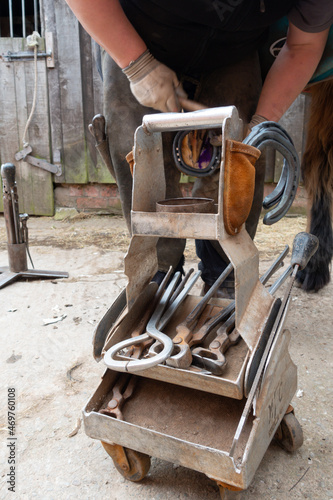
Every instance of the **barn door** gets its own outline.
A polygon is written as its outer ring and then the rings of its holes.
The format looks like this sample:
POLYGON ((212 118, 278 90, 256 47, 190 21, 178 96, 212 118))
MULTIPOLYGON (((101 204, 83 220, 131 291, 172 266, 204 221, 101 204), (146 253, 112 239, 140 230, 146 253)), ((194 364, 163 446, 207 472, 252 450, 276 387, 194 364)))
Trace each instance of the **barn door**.
MULTIPOLYGON (((42 159, 52 163, 51 153, 49 121, 47 82, 47 63, 45 53, 45 40, 41 39, 38 47, 37 74, 35 70, 34 58, 24 53, 29 52, 32 56, 34 51, 27 47, 26 37, 36 29, 40 28, 39 22, 36 18, 36 0, 24 0, 14 3, 3 0, 1 4, 0 13, 0 87, 0 163, 14 163, 16 167, 16 179, 18 187, 19 201, 19 209, 21 213, 25 212, 36 215, 53 215, 54 211, 53 186, 53 174, 48 171, 23 160, 19 161, 15 159, 15 155, 23 149, 23 136, 27 121, 33 104, 34 94, 36 94, 36 106, 26 136, 27 141, 32 149, 30 156, 38 160, 42 159), (32 16, 28 15, 32 9, 32 16)), ((0 196, 0 210, 2 210, 2 196, 0 196)))

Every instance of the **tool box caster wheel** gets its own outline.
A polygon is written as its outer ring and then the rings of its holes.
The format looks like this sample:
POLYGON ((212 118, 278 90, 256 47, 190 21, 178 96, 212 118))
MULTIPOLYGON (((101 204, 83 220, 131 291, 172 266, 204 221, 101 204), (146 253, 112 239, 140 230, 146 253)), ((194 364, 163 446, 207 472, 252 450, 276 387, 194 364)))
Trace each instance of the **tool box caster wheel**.
POLYGON ((104 448, 111 457, 118 472, 125 478, 130 481, 136 482, 141 480, 148 474, 150 467, 150 456, 140 452, 127 448, 125 448, 119 445, 114 445, 101 441, 104 448))
POLYGON ((293 412, 289 412, 284 416, 276 433, 275 438, 282 448, 289 452, 294 452, 302 446, 303 442, 303 432, 301 426, 298 421, 293 412))
POLYGON ((240 500, 242 496, 242 492, 245 490, 234 489, 230 489, 230 485, 228 488, 219 482, 217 482, 218 488, 219 488, 220 498, 222 500, 240 500))

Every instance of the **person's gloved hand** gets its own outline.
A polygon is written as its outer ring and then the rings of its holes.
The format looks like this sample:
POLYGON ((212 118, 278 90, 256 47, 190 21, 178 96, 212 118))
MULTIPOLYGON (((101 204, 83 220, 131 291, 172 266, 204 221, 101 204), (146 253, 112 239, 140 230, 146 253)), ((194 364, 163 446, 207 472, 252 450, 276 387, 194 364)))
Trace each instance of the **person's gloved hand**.
POLYGON ((266 121, 270 121, 268 119, 260 115, 256 114, 254 115, 253 115, 251 120, 249 124, 246 127, 245 131, 244 138, 248 136, 252 130, 253 127, 257 125, 266 121))
POLYGON ((133 94, 141 105, 150 107, 163 112, 175 112, 180 110, 180 105, 177 96, 186 98, 187 96, 180 83, 174 71, 158 61, 150 53, 148 49, 136 60, 123 70, 130 82, 130 87, 133 94))

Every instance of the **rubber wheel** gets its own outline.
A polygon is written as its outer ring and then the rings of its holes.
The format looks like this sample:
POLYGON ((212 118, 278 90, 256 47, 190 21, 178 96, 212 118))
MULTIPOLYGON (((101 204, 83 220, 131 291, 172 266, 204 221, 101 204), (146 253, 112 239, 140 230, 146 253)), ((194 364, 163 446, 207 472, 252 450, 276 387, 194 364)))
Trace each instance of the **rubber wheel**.
POLYGON ((302 446, 303 442, 303 432, 301 427, 295 415, 292 412, 285 415, 282 420, 275 437, 278 442, 282 448, 289 452, 294 452, 302 446))
POLYGON ((111 457, 118 472, 125 478, 130 481, 136 482, 142 480, 146 476, 149 471, 151 463, 150 462, 150 456, 140 452, 124 447, 123 450, 125 451, 130 468, 125 469, 121 465, 117 460, 114 451, 114 446, 104 442, 101 442, 103 446, 106 451, 111 457))
POLYGON ((222 486, 223 485, 218 485, 219 489, 220 497, 221 500, 239 500, 242 498, 243 494, 243 490, 237 491, 233 491, 222 486))
POLYGON ((218 487, 219 487, 220 498, 221 500, 225 500, 226 496, 226 489, 222 486, 219 485, 218 487))

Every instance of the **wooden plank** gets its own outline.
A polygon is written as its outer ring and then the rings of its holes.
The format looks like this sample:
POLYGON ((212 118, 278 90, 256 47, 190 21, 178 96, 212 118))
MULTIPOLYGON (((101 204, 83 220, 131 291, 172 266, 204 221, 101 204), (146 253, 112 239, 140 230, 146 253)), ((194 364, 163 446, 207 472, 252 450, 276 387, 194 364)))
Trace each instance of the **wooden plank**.
POLYGON ((88 130, 88 126, 94 114, 93 90, 92 75, 92 63, 91 42, 91 38, 81 25, 79 25, 79 37, 81 60, 82 95, 83 100, 82 102, 83 108, 84 130, 84 135, 87 147, 87 161, 88 177, 90 181, 97 182, 98 176, 96 170, 97 156, 97 152, 94 145, 94 139, 88 130))
MULTIPOLYGON (((17 132, 17 139, 18 145, 15 153, 23 148, 22 140, 25 127, 31 107, 30 105, 28 110, 27 103, 26 81, 25 66, 27 64, 35 64, 32 62, 16 61, 12 63, 13 67, 13 75, 15 88, 16 108, 17 132)), ((30 201, 30 196, 32 181, 32 173, 27 163, 20 161, 16 161, 16 177, 18 188, 19 203, 20 211, 32 214, 35 212, 33 204, 30 201)), ((23 39, 13 38, 13 51, 20 51, 24 46, 23 39)), ((27 139, 29 136, 27 133, 27 139)))
MULTIPOLYGON (((84 130, 87 147, 87 159, 88 177, 90 182, 95 182, 102 183, 111 182, 111 175, 103 163, 102 160, 95 147, 95 141, 88 128, 95 114, 95 105, 94 100, 95 94, 94 89, 93 66, 95 66, 95 62, 92 51, 92 43, 91 38, 81 25, 79 29, 80 39, 81 65, 82 75, 83 112, 84 116, 84 130)), ((102 113, 102 108, 100 108, 98 112, 102 113)))
POLYGON ((65 2, 59 0, 54 2, 56 26, 56 33, 58 52, 58 58, 56 61, 59 67, 59 75, 63 147, 63 156, 64 174, 65 182, 70 183, 86 183, 88 180, 86 146, 84 128, 82 85, 80 57, 79 30, 79 25, 74 15, 65 2))
MULTIPOLYGON (((100 74, 98 73, 96 60, 95 55, 95 45, 92 41, 92 71, 93 79, 92 83, 93 87, 94 111, 94 115, 104 113, 103 96, 103 83, 100 74)), ((97 158, 96 168, 99 172, 99 182, 106 183, 115 183, 115 179, 111 175, 105 164, 98 153, 97 158)))
MULTIPOLYGON (((53 156, 56 151, 59 151, 63 157, 63 135, 61 109, 60 79, 59 74, 59 61, 57 40, 56 31, 57 33, 55 10, 55 4, 58 3, 51 0, 44 0, 41 2, 42 12, 41 19, 42 17, 45 27, 45 31, 53 34, 53 38, 54 46, 53 45, 54 57, 56 62, 55 67, 47 71, 47 79, 49 103, 50 121, 50 134, 51 158, 53 161, 53 156)), ((60 183, 65 181, 65 174, 61 176, 57 176, 55 181, 60 183)), ((63 163, 64 158, 62 157, 62 163, 63 163)))
POLYGON ((93 58, 92 56, 93 63, 92 67, 93 81, 94 103, 94 110, 95 114, 99 113, 103 113, 103 83, 100 75, 98 72, 97 68, 97 64, 95 54, 95 49, 94 42, 92 42, 92 48, 93 58))
MULTIPOLYGON (((0 60, 0 73, 1 89, 0 96, 1 114, 2 114, 0 122, 0 147, 1 163, 14 162, 14 157, 13 153, 18 147, 17 133, 16 112, 15 84, 14 69, 13 64, 0 60)), ((8 51, 13 51, 13 39, 7 38, 0 38, 0 49, 1 53, 5 53, 8 51)))
MULTIPOLYGON (((2 60, 0 63, 0 80, 2 83, 2 91, 0 94, 0 108, 2 111, 2 119, 0 123, 0 146, 1 164, 9 162, 16 164, 13 153, 18 148, 17 133, 16 110, 15 83, 14 66, 8 63, 6 65, 2 60)), ((9 38, 2 38, 0 41, 0 52, 5 53, 9 50, 14 52, 13 45, 13 40, 9 38)), ((3 203, 1 198, 0 210, 3 210, 3 203)), ((2 181, 1 183, 1 193, 2 191, 2 181)))
MULTIPOLYGON (((14 156, 15 153, 19 148, 17 125, 16 108, 15 79, 13 63, 7 63, 1 60, 0 63, 0 79, 1 83, 0 102, 1 115, 0 126, 0 156, 1 164, 10 162, 17 165, 14 156)), ((13 45, 13 39, 7 38, 0 38, 0 52, 3 53, 14 50, 13 45)), ((2 195, 1 197, 1 210, 3 210, 2 195)))
MULTIPOLYGON (((37 61, 37 94, 36 107, 29 126, 27 134, 32 150, 32 156, 50 161, 49 132, 49 121, 46 70, 46 61, 44 58, 37 61)), ((25 171, 29 172, 29 187, 27 190, 25 182, 24 198, 28 213, 32 213, 40 215, 54 215, 53 181, 51 173, 27 163, 23 164, 25 171)), ((33 62, 20 63, 23 64, 25 73, 25 84, 27 108, 28 114, 32 108, 35 83, 35 68, 33 62)), ((23 147, 23 138, 19 129, 20 137, 20 143, 23 147)), ((40 45, 38 50, 45 50, 44 46, 40 45)))

